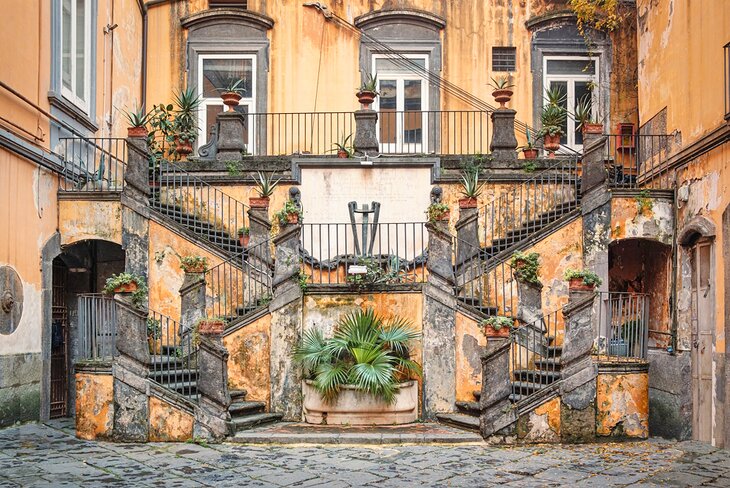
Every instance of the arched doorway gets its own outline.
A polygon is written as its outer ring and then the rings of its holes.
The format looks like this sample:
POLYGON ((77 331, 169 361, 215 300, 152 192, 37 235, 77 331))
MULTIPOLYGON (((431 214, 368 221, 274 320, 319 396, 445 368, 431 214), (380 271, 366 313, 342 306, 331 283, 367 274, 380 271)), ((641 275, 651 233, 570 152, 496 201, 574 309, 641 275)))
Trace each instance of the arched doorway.
POLYGON ((71 416, 75 410, 75 390, 73 365, 78 351, 78 324, 77 296, 81 294, 98 293, 103 289, 106 279, 113 274, 124 272, 125 262, 125 254, 120 245, 102 240, 85 240, 63 247, 60 254, 52 260, 52 290, 51 297, 50 344, 49 417, 54 418, 71 416))

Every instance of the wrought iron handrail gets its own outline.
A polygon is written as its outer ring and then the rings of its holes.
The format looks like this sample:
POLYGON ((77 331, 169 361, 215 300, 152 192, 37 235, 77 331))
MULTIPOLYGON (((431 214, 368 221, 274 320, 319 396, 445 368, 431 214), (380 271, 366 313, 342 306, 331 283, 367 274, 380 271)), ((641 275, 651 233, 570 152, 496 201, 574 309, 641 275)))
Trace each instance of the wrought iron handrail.
POLYGON ((117 320, 116 305, 112 297, 101 294, 81 294, 77 296, 78 330, 78 346, 77 359, 87 361, 103 361, 110 360, 116 356, 116 326, 117 320))
POLYGON ((61 145, 63 164, 63 177, 59 179, 59 191, 87 192, 114 191, 122 191, 125 185, 124 176, 126 170, 127 152, 126 138, 98 138, 64 137, 58 139, 61 145))
POLYGON ((271 251, 271 239, 266 239, 254 245, 246 247, 244 251, 209 269, 205 272, 206 294, 206 316, 211 317, 223 317, 230 323, 247 314, 267 304, 273 296, 273 267, 271 251))
POLYGON ((151 359, 150 380, 156 383, 172 393, 184 396, 190 401, 197 402, 199 397, 197 386, 199 371, 198 362, 199 340, 192 330, 183 330, 181 324, 167 316, 149 309, 147 321, 148 343, 151 359))
POLYGON ((301 272, 307 283, 318 284, 388 285, 426 282, 427 234, 424 222, 377 223, 369 224, 355 223, 303 223, 300 242, 302 265, 301 272), (368 242, 362 242, 365 229, 368 242))
POLYGON ((604 134, 606 141, 604 153, 604 161, 608 175, 609 186, 613 188, 642 189, 672 190, 675 182, 673 170, 666 165, 670 155, 675 148, 675 136, 671 134, 604 134))
POLYGON ((649 320, 649 295, 642 293, 620 292, 599 292, 599 310, 598 333, 595 343, 596 351, 600 359, 606 359, 613 362, 628 362, 646 359, 648 350, 649 320))

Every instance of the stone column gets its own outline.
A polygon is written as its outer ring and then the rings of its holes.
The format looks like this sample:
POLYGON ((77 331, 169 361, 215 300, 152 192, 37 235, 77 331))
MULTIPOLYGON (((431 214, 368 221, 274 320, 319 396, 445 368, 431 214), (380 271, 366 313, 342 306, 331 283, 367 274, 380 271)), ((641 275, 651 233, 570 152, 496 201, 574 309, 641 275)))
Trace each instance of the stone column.
POLYGON ((516 111, 511 109, 497 109, 492 112, 491 116, 493 128, 492 139, 490 146, 491 155, 496 162, 505 161, 515 162, 517 159, 517 140, 515 134, 514 126, 516 111))
POLYGON ((353 143, 356 154, 361 155, 367 154, 371 156, 379 154, 379 145, 376 128, 378 117, 377 112, 371 109, 362 109, 354 112, 356 130, 353 143))
POLYGON ((217 328, 209 328, 204 322, 199 329, 200 343, 198 354, 199 375, 197 385, 200 396, 199 405, 200 409, 197 413, 194 428, 194 436, 216 441, 234 433, 230 414, 228 409, 231 403, 231 399, 228 389, 228 378, 227 363, 229 354, 222 341, 223 327, 217 328))
POLYGON ((150 195, 149 174, 149 154, 145 137, 127 138, 128 152, 127 165, 124 178, 126 183, 121 196, 122 214, 122 246, 125 251, 125 271, 139 275, 147 278, 147 274, 149 247, 149 199, 150 195))
POLYGON ((127 442, 147 442, 149 433, 149 418, 147 390, 147 379, 151 362, 147 337, 146 312, 138 309, 132 305, 130 293, 114 295, 117 307, 116 346, 118 354, 112 366, 114 407, 113 438, 118 441, 127 442))
POLYGON ((243 137, 246 121, 245 116, 239 112, 233 111, 228 112, 222 112, 217 115, 216 119, 218 127, 218 141, 216 159, 220 161, 241 161, 243 158, 243 152, 247 149, 243 137))
POLYGON ((604 162, 604 148, 607 140, 606 136, 600 134, 584 133, 584 154, 582 162, 582 188, 581 209, 583 220, 583 251, 584 265, 598 275, 603 281, 600 291, 608 291, 608 247, 611 241, 611 194, 608 189, 607 180, 608 175, 604 162))
POLYGON ((205 283, 205 277, 204 273, 193 273, 185 271, 183 283, 179 291, 181 299, 181 319, 180 321, 183 331, 191 330, 197 321, 205 316, 206 308, 205 283))
POLYGON ((517 411, 510 402, 509 397, 511 392, 510 373, 510 353, 511 343, 509 338, 489 338, 482 359, 482 383, 480 401, 480 433, 485 439, 516 422, 517 418, 517 411))
POLYGON ((247 262, 250 266, 244 266, 245 271, 252 274, 252 280, 247 283, 254 288, 250 290, 250 295, 260 299, 265 295, 269 293, 268 286, 270 279, 268 273, 272 266, 272 258, 270 248, 270 236, 272 226, 268 216, 268 207, 253 207, 248 210, 250 235, 250 242, 247 249, 248 253, 247 262))
POLYGON ((425 224, 429 233, 427 269, 429 277, 423 289, 424 306, 423 311, 423 416, 427 419, 435 418, 436 413, 453 411, 456 398, 456 347, 455 342, 456 300, 454 294, 454 282, 452 260, 452 238, 446 221, 425 224))
POLYGON ((597 369, 591 357, 594 337, 592 323, 592 310, 595 294, 591 292, 570 291, 568 306, 563 309, 565 333, 561 357, 561 381, 560 385, 561 405, 561 436, 564 443, 589 442, 595 439, 596 423, 596 383, 597 369))
POLYGON ((271 411, 283 414, 283 420, 301 420, 302 412, 302 378, 300 369, 294 366, 291 356, 293 350, 300 340, 302 331, 302 291, 298 284, 298 277, 300 270, 300 256, 299 252, 301 228, 298 224, 281 226, 280 233, 274 239, 276 250, 275 268, 273 284, 273 299, 269 306, 271 316, 270 351, 271 411))
POLYGON ((543 285, 540 283, 533 283, 522 280, 513 272, 517 286, 518 305, 517 310, 517 318, 524 324, 532 326, 539 326, 543 332, 542 326, 535 323, 543 316, 542 309, 542 291, 543 285))
POLYGON ((582 183, 581 190, 585 194, 594 188, 602 185, 607 181, 608 173, 606 169, 604 160, 605 156, 605 147, 607 140, 607 136, 600 134, 585 132, 584 139, 582 166, 582 183))

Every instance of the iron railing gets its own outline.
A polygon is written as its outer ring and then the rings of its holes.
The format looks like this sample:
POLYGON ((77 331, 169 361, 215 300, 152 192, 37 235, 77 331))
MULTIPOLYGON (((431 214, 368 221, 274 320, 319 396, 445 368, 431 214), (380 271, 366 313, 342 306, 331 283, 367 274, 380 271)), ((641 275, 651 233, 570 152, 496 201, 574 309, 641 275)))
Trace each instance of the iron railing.
POLYGON ((669 190, 674 187, 674 173, 666 164, 674 148, 674 135, 620 134, 608 134, 605 147, 604 160, 608 173, 609 186, 613 188, 642 189, 669 190))
POLYGON ((481 240, 484 247, 485 257, 492 257, 530 237, 534 232, 557 220, 564 214, 577 208, 580 191, 580 176, 578 172, 578 160, 574 158, 560 158, 547 168, 521 183, 512 186, 498 195, 477 211, 481 230, 481 240))
POLYGON ((426 281, 427 233, 424 222, 403 222, 401 223, 375 223, 371 224, 355 223, 320 223, 302 224, 301 243, 302 264, 301 269, 302 278, 312 284, 389 285, 398 284, 421 283, 426 281))
POLYGON ((600 359, 605 359, 616 362, 642 360, 647 358, 649 325, 649 298, 647 294, 642 294, 626 292, 599 292, 600 299, 598 321, 598 332, 595 344, 596 352, 600 359))
MULTIPOLYGON (((378 118, 376 134, 380 144, 380 152, 386 154, 472 154, 489 152, 491 112, 474 110, 446 111, 399 111, 382 109, 378 113, 378 118)), ((253 155, 281 155, 300 154, 321 155, 335 153, 335 143, 342 143, 348 136, 353 135, 347 143, 352 144, 355 132, 354 112, 300 112, 296 113, 255 113, 245 114, 244 140, 247 152, 253 155)))
POLYGON ((560 379, 560 355, 564 328, 562 308, 547 314, 533 322, 528 324, 521 324, 510 332, 511 349, 510 353, 512 377, 512 392, 511 401, 516 402, 524 400, 560 379))
POLYGON ((243 251, 236 237, 239 229, 247 225, 247 214, 248 206, 186 171, 177 164, 163 160, 151 170, 151 192, 150 205, 161 213, 230 253, 239 253, 243 251))
POLYGON ((249 246, 240 254, 236 255, 205 272, 206 292, 206 316, 211 317, 223 317, 229 323, 267 304, 273 296, 273 264, 271 256, 271 242, 269 238, 257 244, 249 246))
POLYGON ((59 190, 64 191, 84 192, 119 191, 123 190, 127 156, 127 149, 126 140, 122 138, 92 138, 71 137, 59 139, 63 161, 63 177, 59 179, 59 190))
POLYGON ((197 385, 199 375, 198 362, 199 339, 196 333, 191 329, 184 330, 178 322, 157 312, 149 310, 147 321, 148 345, 150 349, 151 361, 150 379, 171 392, 187 397, 191 401, 197 402, 199 395, 197 385))
POLYGON ((113 298, 100 294, 82 294, 77 297, 78 310, 78 348, 76 356, 78 360, 89 361, 107 361, 116 356, 116 325, 117 321, 116 306, 113 298))

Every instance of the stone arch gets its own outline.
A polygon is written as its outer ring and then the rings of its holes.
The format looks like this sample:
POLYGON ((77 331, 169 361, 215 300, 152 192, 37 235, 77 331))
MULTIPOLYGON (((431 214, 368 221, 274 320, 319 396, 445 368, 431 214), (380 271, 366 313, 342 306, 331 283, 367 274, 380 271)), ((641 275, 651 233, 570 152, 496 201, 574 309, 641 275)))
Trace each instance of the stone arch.
POLYGON ((678 242, 684 247, 692 247, 699 239, 706 238, 713 239, 716 234, 716 229, 715 224, 708 219, 700 215, 697 215, 691 219, 688 223, 683 226, 679 233, 679 237, 678 242))

